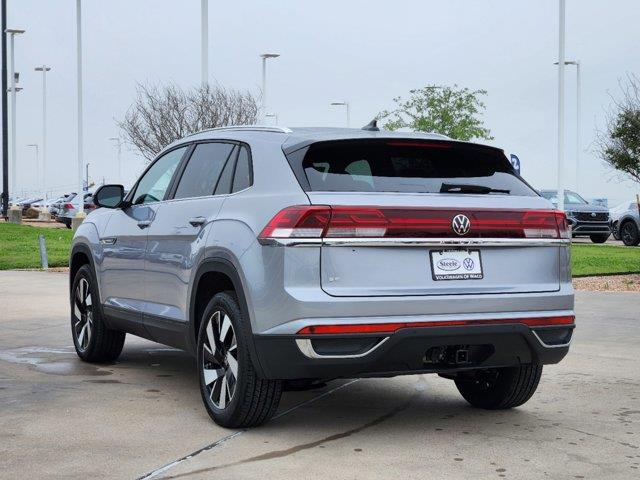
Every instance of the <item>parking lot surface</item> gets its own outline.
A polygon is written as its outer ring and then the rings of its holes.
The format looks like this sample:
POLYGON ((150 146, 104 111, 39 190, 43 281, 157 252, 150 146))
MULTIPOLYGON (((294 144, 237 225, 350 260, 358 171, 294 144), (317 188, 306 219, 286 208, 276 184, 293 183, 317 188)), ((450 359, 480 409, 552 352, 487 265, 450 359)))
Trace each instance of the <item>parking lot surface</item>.
POLYGON ((525 406, 509 411, 483 411, 468 407, 451 382, 433 375, 335 381, 318 390, 285 393, 278 417, 263 427, 247 431, 224 430, 212 423, 201 404, 194 360, 185 353, 129 336, 117 364, 97 366, 79 362, 72 347, 67 304, 67 275, 58 273, 0 271, 0 478, 305 478, 385 479, 390 478, 541 478, 568 479, 591 478, 640 478, 640 367, 638 361, 640 334, 640 293, 577 293, 578 326, 570 354, 561 364, 546 367, 537 393, 525 406))

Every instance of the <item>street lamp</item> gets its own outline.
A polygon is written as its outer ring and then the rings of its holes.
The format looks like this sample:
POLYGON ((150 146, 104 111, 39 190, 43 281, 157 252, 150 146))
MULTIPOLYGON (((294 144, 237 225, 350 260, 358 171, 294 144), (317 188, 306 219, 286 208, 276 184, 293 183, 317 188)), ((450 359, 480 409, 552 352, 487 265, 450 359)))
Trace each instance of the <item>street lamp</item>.
POLYGON ((118 171, 118 182, 122 182, 121 163, 121 147, 122 143, 119 137, 109 137, 108 140, 116 142, 117 153, 118 171))
POLYGON ((557 172, 558 210, 564 211, 564 181, 563 177, 564 157, 564 82, 565 56, 565 12, 566 0, 559 0, 559 44, 558 67, 558 144, 557 149, 558 159, 557 172))
POLYGON ((40 182, 39 151, 39 145, 34 143, 35 144, 29 144, 25 146, 30 147, 34 147, 35 151, 36 169, 36 188, 40 188, 40 182))
POLYGON ((201 0, 201 82, 204 87, 208 82, 209 71, 208 66, 208 0, 201 0))
POLYGON ((46 167, 46 148, 47 144, 46 119, 46 73, 52 69, 44 64, 33 69, 38 72, 42 72, 42 92, 43 96, 42 101, 42 186, 44 193, 44 199, 47 200, 46 185, 47 176, 46 167))
POLYGON ((275 125, 278 125, 278 115, 274 113, 270 113, 265 115, 266 118, 274 118, 275 125))
POLYGON ((15 36, 25 33, 25 29, 7 29, 4 31, 10 35, 10 55, 11 57, 10 70, 11 88, 10 86, 11 96, 11 178, 10 192, 16 190, 16 173, 17 159, 16 136, 16 95, 18 91, 16 84, 19 78, 15 71, 15 36))
POLYGON ((350 106, 349 102, 345 101, 341 101, 343 102, 332 102, 331 105, 334 106, 345 106, 346 108, 346 125, 348 129, 350 126, 350 106))
POLYGON ((84 182, 83 175, 83 100, 82 95, 83 91, 82 84, 82 53, 81 0, 76 0, 76 25, 77 47, 77 138, 77 164, 78 184, 80 200, 76 216, 76 218, 82 218, 85 216, 84 212, 83 191, 84 182))
POLYGON ((267 59, 278 58, 281 54, 271 53, 264 53, 259 56, 262 58, 262 108, 265 115, 266 113, 266 109, 267 105, 266 98, 267 98, 266 93, 267 93, 266 86, 266 65, 267 59))
MULTIPOLYGON (((579 191, 580 165, 581 127, 580 129, 581 110, 581 73, 580 67, 581 65, 580 60, 568 60, 563 63, 566 65, 576 65, 576 164, 575 166, 576 170, 575 174, 576 190, 579 191)), ((558 61, 553 64, 558 65, 558 61)))

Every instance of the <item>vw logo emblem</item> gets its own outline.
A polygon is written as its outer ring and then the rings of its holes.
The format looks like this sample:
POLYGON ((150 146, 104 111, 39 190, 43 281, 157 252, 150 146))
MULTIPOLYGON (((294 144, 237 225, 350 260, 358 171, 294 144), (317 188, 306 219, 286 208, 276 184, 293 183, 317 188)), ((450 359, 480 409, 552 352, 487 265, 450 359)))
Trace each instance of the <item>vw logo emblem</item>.
POLYGON ((470 220, 467 216, 462 214, 458 214, 453 218, 452 223, 452 230, 457 234, 461 236, 467 234, 469 231, 471 224, 470 220))
POLYGON ((592 212, 591 215, 591 217, 595 217, 598 215, 594 212, 592 212))

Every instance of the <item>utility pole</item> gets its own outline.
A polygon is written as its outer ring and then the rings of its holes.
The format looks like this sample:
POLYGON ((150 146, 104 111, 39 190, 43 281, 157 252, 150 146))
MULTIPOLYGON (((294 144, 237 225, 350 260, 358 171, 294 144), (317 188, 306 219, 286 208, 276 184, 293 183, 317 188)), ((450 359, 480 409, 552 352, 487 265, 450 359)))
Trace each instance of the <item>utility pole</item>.
POLYGON ((559 47, 558 70, 558 121, 557 172, 558 208, 560 211, 564 211, 564 193, 565 189, 564 180, 564 122, 565 118, 564 105, 564 83, 565 61, 565 8, 566 0, 559 0, 559 47))
POLYGON ((77 169, 79 189, 80 200, 77 212, 76 217, 81 218, 85 216, 84 212, 83 191, 83 107, 82 96, 83 92, 82 85, 82 48, 81 25, 81 0, 76 0, 76 18, 77 40, 77 143, 77 169))
POLYGON ((17 94, 20 89, 16 86, 20 75, 15 72, 15 36, 18 35, 23 34, 26 30, 18 29, 7 29, 4 31, 10 35, 10 40, 11 62, 10 67, 11 89, 11 179, 10 188, 15 190, 17 187, 16 172, 17 174, 17 153, 16 138, 17 94))
POLYGON ((2 189, 2 197, 0 201, 2 205, 2 217, 7 219, 7 213, 9 198, 9 168, 8 145, 8 116, 7 93, 8 86, 7 83, 7 60, 6 23, 6 0, 0 0, 2 40, 1 80, 2 86, 2 153, 2 176, 3 180, 2 189))
POLYGON ((47 200, 46 185, 47 180, 46 163, 47 139, 47 129, 46 131, 47 123, 46 119, 47 117, 46 102, 47 98, 46 91, 46 73, 52 69, 44 64, 33 69, 38 72, 42 72, 42 148, 42 186, 44 193, 44 199, 47 200))
POLYGON ((201 82, 203 86, 208 84, 209 70, 208 59, 209 61, 208 48, 209 41, 208 26, 208 0, 201 0, 201 82))

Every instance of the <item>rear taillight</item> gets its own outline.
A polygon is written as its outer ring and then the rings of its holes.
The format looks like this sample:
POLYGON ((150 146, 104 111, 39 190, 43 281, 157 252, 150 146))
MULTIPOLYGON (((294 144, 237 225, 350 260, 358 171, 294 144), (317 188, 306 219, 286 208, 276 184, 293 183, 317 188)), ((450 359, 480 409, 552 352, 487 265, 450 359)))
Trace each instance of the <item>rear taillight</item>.
POLYGON ((75 208, 72 203, 67 203, 63 205, 63 208, 66 209, 73 209, 75 208))
POLYGON ((431 208, 407 208, 364 206, 353 207, 337 206, 293 206, 280 211, 267 225, 260 234, 259 239, 279 238, 466 238, 566 238, 570 235, 564 213, 552 210, 515 210, 507 209, 499 210, 491 209, 462 210, 431 208), (461 214, 469 218, 469 227, 466 233, 457 234, 452 227, 453 218, 461 214))

